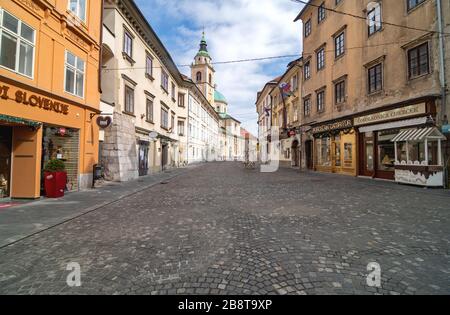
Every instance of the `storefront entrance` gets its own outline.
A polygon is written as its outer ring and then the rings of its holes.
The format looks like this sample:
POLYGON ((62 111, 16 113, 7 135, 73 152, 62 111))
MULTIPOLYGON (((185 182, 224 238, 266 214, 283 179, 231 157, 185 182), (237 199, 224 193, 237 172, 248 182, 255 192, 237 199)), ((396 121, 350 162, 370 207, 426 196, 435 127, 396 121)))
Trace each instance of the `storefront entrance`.
POLYGON ((139 176, 144 176, 148 175, 148 171, 149 169, 148 165, 149 151, 149 143, 144 141, 141 141, 139 145, 139 176))
POLYGON ((391 130, 368 132, 361 134, 360 139, 360 174, 364 176, 368 176, 383 179, 394 180, 395 174, 395 148, 392 139, 398 134, 399 130, 397 129, 393 129, 391 130))
POLYGON ((374 137, 373 132, 369 132, 361 135, 360 146, 361 150, 360 151, 360 173, 362 176, 375 177, 375 161, 374 157, 375 151, 375 141, 374 137))
POLYGON ((163 144, 162 147, 162 159, 161 164, 162 166, 162 170, 165 170, 168 163, 168 148, 169 150, 168 144, 163 144))
MULTIPOLYGON (((55 127, 46 125, 43 127, 42 156, 41 169, 44 170, 47 163, 53 159, 57 159, 63 162, 66 168, 67 178, 66 191, 77 191, 79 187, 79 178, 78 174, 79 164, 79 131, 80 130, 62 127, 55 127)), ((41 194, 44 194, 44 176, 41 176, 41 194)))
POLYGON ((294 140, 291 147, 292 151, 292 167, 299 167, 300 164, 299 143, 297 140, 294 140))
MULTIPOLYGON (((354 118, 354 125, 358 127, 359 135, 359 175, 390 180, 395 180, 396 162, 396 151, 393 139, 404 129, 415 128, 426 125, 435 120, 436 112, 435 99, 429 99, 421 103, 399 106, 379 112, 373 112, 363 116, 354 118)), ((401 158, 404 152, 397 152, 398 158, 401 158)), ((399 143, 399 147, 403 144, 399 143)))
POLYGON ((308 170, 312 170, 314 166, 313 161, 313 141, 309 140, 305 142, 305 150, 306 162, 306 166, 308 170))
POLYGON ((11 196, 10 195, 11 159, 12 141, 12 127, 4 127, 0 126, 0 199, 11 196))
POLYGON ((351 175, 356 176, 356 162, 355 158, 356 152, 356 135, 354 130, 347 132, 340 132, 333 136, 327 136, 320 138, 316 138, 315 168, 317 171, 351 175))

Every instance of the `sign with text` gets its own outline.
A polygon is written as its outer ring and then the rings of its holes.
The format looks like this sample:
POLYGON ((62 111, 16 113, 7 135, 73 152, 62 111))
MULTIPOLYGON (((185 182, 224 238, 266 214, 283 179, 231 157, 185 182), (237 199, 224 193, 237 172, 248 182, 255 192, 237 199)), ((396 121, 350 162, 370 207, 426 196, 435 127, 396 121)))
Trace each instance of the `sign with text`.
POLYGON ((112 122, 112 118, 107 116, 99 116, 96 121, 99 128, 104 129, 108 128, 111 124, 112 122))
POLYGON ((323 133, 331 131, 336 130, 351 128, 353 127, 353 123, 349 118, 348 120, 344 120, 332 123, 319 126, 313 128, 312 131, 314 134, 323 133))
POLYGON ((13 99, 16 103, 38 108, 43 110, 50 111, 60 114, 64 115, 68 115, 69 111, 69 105, 53 100, 49 98, 45 97, 22 90, 19 89, 14 92, 16 93, 11 93, 9 86, 5 85, 0 86, 0 98, 4 100, 13 99))
POLYGON ((354 123, 355 126, 358 126, 387 121, 397 119, 420 115, 426 113, 426 106, 425 102, 420 104, 417 104, 395 109, 387 111, 380 112, 364 116, 355 118, 354 123))

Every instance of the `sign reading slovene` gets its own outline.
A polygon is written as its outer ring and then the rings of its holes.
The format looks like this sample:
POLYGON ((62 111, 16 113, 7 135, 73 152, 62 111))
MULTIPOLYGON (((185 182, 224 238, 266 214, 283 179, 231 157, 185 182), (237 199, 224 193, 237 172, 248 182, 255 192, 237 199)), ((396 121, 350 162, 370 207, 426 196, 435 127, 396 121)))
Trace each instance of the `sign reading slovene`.
POLYGON ((52 111, 64 115, 68 115, 69 111, 69 105, 41 96, 27 92, 28 91, 16 90, 14 94, 13 98, 11 98, 9 94, 10 87, 4 85, 0 87, 0 98, 4 100, 12 99, 15 100, 17 103, 34 107, 49 111, 52 111))
POLYGON ((382 112, 377 113, 365 116, 354 118, 354 125, 357 126, 375 123, 401 118, 404 118, 418 115, 426 113, 426 106, 425 102, 420 104, 412 105, 400 108, 382 112))

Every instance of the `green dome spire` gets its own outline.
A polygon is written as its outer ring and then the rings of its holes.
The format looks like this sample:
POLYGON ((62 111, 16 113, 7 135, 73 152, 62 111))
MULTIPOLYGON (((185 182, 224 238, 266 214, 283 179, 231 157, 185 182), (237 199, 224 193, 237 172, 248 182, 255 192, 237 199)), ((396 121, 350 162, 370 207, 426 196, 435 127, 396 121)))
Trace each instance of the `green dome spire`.
POLYGON ((207 47, 208 46, 206 40, 205 36, 205 32, 202 33, 202 38, 200 43, 200 47, 199 51, 197 55, 198 56, 210 57, 207 47))

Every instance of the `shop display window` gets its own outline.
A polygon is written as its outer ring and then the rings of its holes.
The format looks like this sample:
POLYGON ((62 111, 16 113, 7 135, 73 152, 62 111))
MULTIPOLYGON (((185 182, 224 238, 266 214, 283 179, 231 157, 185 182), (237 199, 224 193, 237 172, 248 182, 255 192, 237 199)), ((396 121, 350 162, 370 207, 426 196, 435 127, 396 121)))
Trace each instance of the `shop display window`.
POLYGON ((397 154, 398 162, 405 161, 406 163, 407 159, 407 147, 406 142, 401 142, 403 143, 398 143, 397 148, 397 154))
POLYGON ((428 161, 426 161, 426 156, 425 152, 426 148, 424 142, 399 142, 397 145, 397 156, 399 164, 420 164, 435 165, 439 165, 438 141, 428 141, 428 161))
POLYGON ((428 142, 428 165, 439 165, 439 143, 436 141, 431 141, 433 142, 428 142))
POLYGON ((42 170, 47 162, 52 159, 58 159, 63 161, 66 167, 67 177, 67 186, 66 184, 67 191, 74 191, 78 189, 78 173, 79 151, 79 130, 61 127, 53 127, 45 126, 43 132, 42 168, 42 170))
POLYGON ((318 166, 331 166, 331 138, 324 138, 320 139, 317 139, 316 144, 317 142, 317 162, 318 166))
POLYGON ((12 132, 11 128, 5 127, 0 127, 0 199, 10 196, 9 195, 11 160, 12 132))
POLYGON ((341 140, 340 136, 336 136, 335 139, 335 165, 336 167, 340 167, 342 166, 341 149, 341 140))
POLYGON ((344 143, 344 166, 347 167, 352 167, 353 165, 353 144, 351 143, 344 143))
POLYGON ((378 169, 382 171, 395 171, 395 147, 391 140, 396 136, 398 131, 390 131, 386 132, 380 132, 378 135, 378 169))

